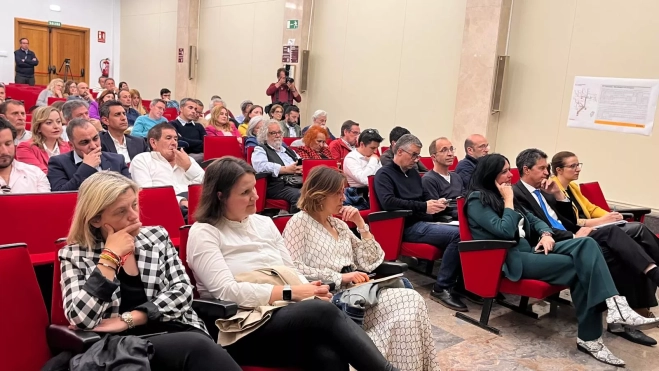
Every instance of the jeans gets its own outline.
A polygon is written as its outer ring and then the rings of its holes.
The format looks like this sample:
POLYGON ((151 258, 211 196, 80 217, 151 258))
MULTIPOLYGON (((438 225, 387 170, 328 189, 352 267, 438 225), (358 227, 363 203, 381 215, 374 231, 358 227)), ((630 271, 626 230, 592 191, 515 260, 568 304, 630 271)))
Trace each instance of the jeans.
POLYGON ((458 248, 458 244, 460 240, 459 230, 458 226, 438 224, 426 222, 418 222, 405 228, 402 241, 416 243, 424 243, 429 244, 444 250, 443 256, 434 290, 450 289, 455 285, 461 270, 460 259, 458 248))

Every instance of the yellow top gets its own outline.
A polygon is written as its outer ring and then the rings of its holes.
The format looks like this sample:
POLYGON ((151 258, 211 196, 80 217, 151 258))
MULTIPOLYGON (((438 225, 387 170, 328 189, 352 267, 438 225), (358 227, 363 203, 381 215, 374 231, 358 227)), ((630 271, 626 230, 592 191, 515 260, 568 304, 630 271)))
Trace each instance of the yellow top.
MULTIPOLYGON (((579 185, 574 182, 570 182, 568 186, 574 198, 572 201, 573 203, 573 208, 578 220, 579 218, 578 210, 574 203, 575 201, 578 202, 583 212, 587 219, 599 218, 605 216, 608 212, 592 203, 582 194, 580 190, 579 185)), ((566 191, 555 175, 550 178, 555 182, 556 182, 559 188, 568 196, 566 191)))
POLYGON ((243 137, 247 136, 247 132, 248 124, 246 123, 241 123, 243 124, 239 125, 238 130, 242 137, 243 137))

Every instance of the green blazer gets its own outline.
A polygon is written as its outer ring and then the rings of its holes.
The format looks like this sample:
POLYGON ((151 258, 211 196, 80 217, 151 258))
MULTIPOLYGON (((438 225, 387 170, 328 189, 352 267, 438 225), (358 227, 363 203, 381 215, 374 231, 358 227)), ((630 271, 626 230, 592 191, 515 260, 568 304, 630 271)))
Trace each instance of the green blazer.
POLYGON ((480 192, 476 191, 469 194, 466 202, 468 211, 468 225, 474 240, 512 240, 517 241, 517 245, 509 249, 503 268, 506 277, 512 281, 517 281, 522 277, 523 266, 520 254, 533 254, 533 246, 537 245, 537 241, 529 241, 532 231, 539 235, 545 232, 552 233, 552 229, 540 219, 525 211, 523 216, 514 210, 505 208, 501 217, 490 207, 483 205, 480 201, 480 192), (526 238, 520 239, 518 225, 524 216, 524 228, 526 238))

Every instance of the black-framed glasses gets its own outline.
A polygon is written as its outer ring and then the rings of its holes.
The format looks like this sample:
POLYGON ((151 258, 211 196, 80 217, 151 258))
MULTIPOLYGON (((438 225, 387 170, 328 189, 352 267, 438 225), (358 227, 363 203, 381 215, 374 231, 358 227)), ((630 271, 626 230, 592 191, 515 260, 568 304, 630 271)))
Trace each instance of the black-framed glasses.
POLYGON ((279 136, 283 134, 283 132, 281 131, 269 131, 268 134, 271 135, 275 136, 279 135, 279 136))
POLYGON ((410 155, 414 161, 420 157, 420 153, 418 153, 410 152, 402 148, 401 149, 401 150, 410 155))

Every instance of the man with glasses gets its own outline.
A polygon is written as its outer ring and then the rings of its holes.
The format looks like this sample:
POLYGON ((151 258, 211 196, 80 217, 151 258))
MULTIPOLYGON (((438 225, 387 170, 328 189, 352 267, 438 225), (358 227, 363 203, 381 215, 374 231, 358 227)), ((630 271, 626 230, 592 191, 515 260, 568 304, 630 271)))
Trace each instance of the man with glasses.
MULTIPOLYGON (((445 137, 441 137, 432 141, 429 147, 429 153, 433 161, 434 168, 426 173, 422 179, 423 188, 427 195, 428 199, 439 200, 448 204, 455 201, 458 197, 463 196, 465 189, 464 184, 461 177, 454 172, 450 172, 449 168, 453 163, 455 156, 455 149, 450 141, 445 137)), ((434 215, 442 215, 449 216, 457 221, 457 208, 448 206, 444 211, 434 215)))
POLYGON ((252 157, 252 165, 257 173, 266 173, 271 174, 268 184, 266 193, 266 197, 270 199, 278 199, 287 201, 290 205, 290 210, 292 213, 298 211, 297 202, 300 196, 302 166, 297 165, 299 157, 295 152, 283 144, 283 132, 280 124, 277 120, 271 119, 262 126, 257 135, 259 145, 255 147, 252 157))
POLYGON ((403 241, 408 242, 430 244, 444 251, 436 282, 430 294, 430 298, 451 309, 463 312, 468 310, 466 306, 452 290, 455 286, 460 270, 460 260, 458 246, 460 239, 458 226, 434 223, 434 215, 445 210, 448 203, 437 199, 429 199, 423 189, 421 176, 415 168, 415 164, 419 160, 422 143, 418 138, 410 134, 405 134, 396 143, 393 162, 381 168, 375 175, 374 185, 378 200, 383 210, 387 211, 404 210, 411 210, 413 215, 406 217, 403 235, 403 241))
POLYGON ((488 154, 490 149, 489 144, 486 138, 479 134, 470 135, 465 141, 464 146, 466 156, 458 164, 455 171, 459 176, 461 176, 466 188, 468 188, 470 183, 471 177, 476 167, 478 159, 488 154))
POLYGON ((42 193, 50 191, 50 184, 45 174, 36 166, 19 162, 15 160, 15 152, 16 146, 14 143, 17 133, 16 129, 4 118, 0 117, 0 196, 4 194, 29 193, 42 193))
MULTIPOLYGON (((391 163, 392 163, 394 155, 393 150, 395 146, 397 140, 401 137, 406 134, 411 134, 409 130, 399 126, 395 126, 391 131, 389 135, 390 145, 389 149, 388 149, 382 153, 381 160, 382 165, 386 166, 391 163)), ((428 170, 421 161, 416 162, 416 167, 417 171, 426 173, 428 170)))
POLYGON ((346 120, 341 127, 341 136, 339 140, 332 141, 329 145, 331 156, 342 164, 346 156, 356 148, 360 134, 360 129, 359 124, 351 120, 346 120))
POLYGON ((357 188, 364 187, 368 187, 368 177, 374 175, 382 167, 377 152, 380 145, 383 139, 375 129, 366 129, 358 136, 358 146, 345 157, 343 164, 343 171, 346 176, 349 186, 357 188))

